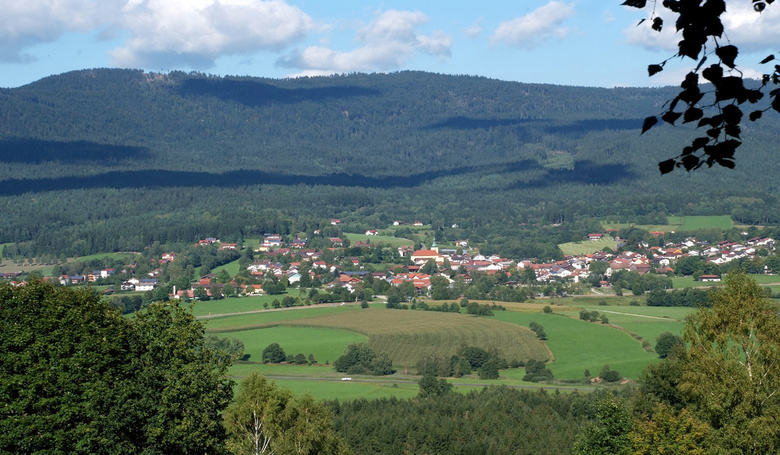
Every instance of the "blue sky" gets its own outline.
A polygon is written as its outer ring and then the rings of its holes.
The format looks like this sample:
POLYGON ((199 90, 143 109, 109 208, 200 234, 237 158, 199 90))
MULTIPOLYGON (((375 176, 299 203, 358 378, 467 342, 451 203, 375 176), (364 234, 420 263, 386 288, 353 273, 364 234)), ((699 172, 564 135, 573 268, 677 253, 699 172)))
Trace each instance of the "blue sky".
MULTIPOLYGON (((663 72, 649 79, 645 67, 674 55, 676 43, 673 27, 666 26, 661 35, 636 23, 651 12, 620 6, 621 0, 495 0, 459 2, 432 0, 415 1, 325 0, 0 0, 0 87, 17 87, 47 76, 73 70, 100 67, 141 68, 148 71, 192 70, 221 75, 244 75, 275 78, 359 72, 384 72, 418 70, 440 73, 477 75, 501 80, 587 86, 651 86, 677 84, 692 66, 691 62, 671 61, 663 72)), ((780 5, 770 5, 762 15, 752 11, 750 0, 730 0, 724 21, 729 39, 742 50, 738 63, 746 76, 757 76, 762 70, 757 62, 773 51, 780 41, 780 5)))

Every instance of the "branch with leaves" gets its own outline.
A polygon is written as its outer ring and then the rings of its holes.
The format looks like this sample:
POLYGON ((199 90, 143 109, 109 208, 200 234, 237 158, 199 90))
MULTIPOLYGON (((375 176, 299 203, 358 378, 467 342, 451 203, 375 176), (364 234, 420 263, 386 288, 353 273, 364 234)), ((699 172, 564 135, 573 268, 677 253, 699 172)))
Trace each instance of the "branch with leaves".
MULTIPOLYGON (((698 169, 704 165, 711 167, 715 164, 729 168, 735 168, 735 151, 742 143, 743 108, 750 109, 749 121, 759 120, 765 111, 772 109, 780 112, 780 89, 769 90, 769 103, 763 107, 757 104, 764 98, 769 86, 780 84, 780 65, 775 65, 772 72, 763 75, 761 81, 753 88, 746 86, 743 73, 737 66, 738 47, 730 43, 720 17, 726 12, 726 0, 663 0, 661 4, 656 0, 651 0, 652 10, 649 18, 642 19, 639 24, 649 21, 652 29, 659 32, 663 29, 664 19, 655 13, 658 6, 674 16, 676 31, 682 35, 676 54, 661 63, 648 65, 648 74, 652 76, 662 71, 668 61, 674 58, 689 58, 697 62, 695 68, 686 75, 678 95, 666 103, 664 112, 660 115, 647 117, 642 125, 642 134, 659 124, 660 120, 674 126, 681 118, 683 124, 696 122, 697 128, 704 128, 704 134, 696 138, 677 156, 659 163, 660 173, 665 174, 681 167, 688 171, 698 169), (715 63, 705 66, 709 59, 716 59, 715 63)), ((647 8, 648 0, 625 0, 622 5, 642 9, 647 8)), ((760 14, 773 0, 752 0, 753 9, 760 14)), ((766 64, 774 60, 774 55, 770 55, 759 63, 766 64)))

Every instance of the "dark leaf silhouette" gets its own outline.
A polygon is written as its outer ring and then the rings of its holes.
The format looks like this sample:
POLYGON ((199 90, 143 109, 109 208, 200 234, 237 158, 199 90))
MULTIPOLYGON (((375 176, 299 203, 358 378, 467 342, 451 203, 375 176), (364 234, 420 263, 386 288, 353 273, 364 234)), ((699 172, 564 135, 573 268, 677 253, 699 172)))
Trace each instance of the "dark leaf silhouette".
POLYGON ((676 161, 674 159, 670 159, 658 163, 661 174, 665 174, 669 173, 673 171, 676 165, 676 161))
MULTIPOLYGON (((660 118, 673 125, 682 114, 684 123, 698 122, 698 127, 707 127, 706 137, 702 138, 709 148, 718 146, 708 152, 702 150, 702 143, 697 143, 684 147, 678 159, 666 160, 661 168, 662 174, 683 166, 688 170, 698 169, 705 162, 710 166, 716 164, 730 168, 734 168, 733 153, 741 144, 741 123, 745 119, 740 105, 746 103, 755 104, 764 98, 764 90, 768 84, 780 85, 780 65, 775 65, 773 73, 761 75, 761 88, 745 87, 742 71, 737 68, 738 47, 730 42, 722 46, 719 39, 726 36, 721 16, 726 10, 726 0, 667 0, 653 3, 650 17, 652 30, 660 31, 664 22, 660 14, 656 16, 657 9, 662 9, 675 15, 675 25, 680 34, 677 56, 690 58, 697 61, 695 69, 687 74, 680 86, 681 90, 660 118), (720 62, 703 68, 708 56, 706 50, 713 48, 720 62), (699 75, 712 84, 712 88, 699 89, 699 75), (689 105, 681 114, 674 110, 680 101, 689 105), (732 155, 724 156, 722 150, 726 150, 732 155)), ((780 113, 780 103, 777 92, 772 90, 770 106, 763 109, 753 109, 748 116, 752 122, 760 119, 764 110, 773 109, 780 113)), ((752 0, 755 11, 761 12, 775 0, 752 0)), ((648 72, 651 77, 662 69, 668 59, 659 65, 648 65, 648 72)), ((625 1, 624 6, 644 7, 647 2, 625 1)), ((759 62, 764 65, 776 59, 773 53, 759 62)), ((646 121, 642 134, 656 123, 646 121)))
POLYGON ((675 112, 670 110, 663 114, 662 119, 666 122, 673 125, 679 118, 682 114, 683 113, 675 112))
POLYGON ((688 172, 699 167, 700 165, 700 160, 697 156, 691 155, 687 155, 682 158, 682 164, 688 172))
POLYGON ((727 45, 716 48, 716 55, 730 68, 735 68, 735 60, 738 54, 738 47, 731 45, 727 45))
POLYGON ((662 30, 663 24, 663 20, 659 17, 653 18, 653 22, 651 28, 656 31, 661 32, 662 30))
POLYGON ((642 128, 642 134, 647 131, 659 122, 656 116, 651 116, 646 118, 645 119, 642 128))
POLYGON ((714 64, 702 70, 702 76, 711 82, 716 83, 723 78, 723 68, 718 64, 714 64))
POLYGON ((622 5, 631 7, 640 8, 640 9, 645 7, 647 2, 647 0, 625 0, 622 4, 622 5))
POLYGON ((649 76, 653 76, 653 75, 663 71, 663 69, 662 65, 654 64, 652 64, 648 66, 648 70, 649 76))
POLYGON ((703 115, 703 111, 700 109, 695 107, 691 107, 684 112, 683 122, 686 123, 694 121, 701 119, 703 115))

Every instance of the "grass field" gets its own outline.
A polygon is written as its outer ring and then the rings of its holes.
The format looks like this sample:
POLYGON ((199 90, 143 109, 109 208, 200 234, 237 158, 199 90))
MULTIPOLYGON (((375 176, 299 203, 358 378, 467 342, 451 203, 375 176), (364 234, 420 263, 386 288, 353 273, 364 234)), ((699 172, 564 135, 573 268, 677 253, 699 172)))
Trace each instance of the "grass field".
MULTIPOLYGON (((289 309, 261 311, 263 312, 208 318, 203 319, 206 324, 206 331, 214 333, 229 332, 265 328, 286 321, 311 318, 319 316, 348 313, 362 310, 358 305, 348 305, 343 307, 336 305, 325 304, 311 307, 296 307, 289 309)), ((212 303, 217 305, 225 300, 212 303)), ((209 302, 199 304, 204 305, 209 302)))
MULTIPOLYGON (((279 326, 298 328, 307 327, 296 332, 300 342, 295 352, 312 353, 321 361, 321 355, 328 355, 331 362, 338 357, 327 353, 318 355, 315 348, 327 338, 309 328, 335 329, 360 334, 377 352, 387 352, 397 368, 413 368, 419 359, 431 353, 447 356, 453 355, 462 344, 497 349, 509 360, 547 359, 552 355, 543 343, 539 342, 529 329, 488 318, 478 318, 463 314, 394 310, 377 308, 361 309, 357 305, 278 311, 215 318, 207 321, 207 333, 222 334, 246 339, 245 344, 263 348, 275 340, 279 335, 266 330, 289 330, 279 326), (308 350, 302 346, 311 346, 308 350)), ((348 343, 343 342, 340 348, 341 352, 348 343)))
POLYGON ((343 374, 335 372, 332 366, 317 365, 309 366, 265 365, 259 364, 238 363, 232 367, 230 373, 238 381, 252 372, 256 371, 270 378, 279 385, 292 391, 297 395, 308 393, 318 399, 328 399, 351 400, 362 398, 370 399, 394 396, 398 398, 410 398, 416 396, 419 390, 416 377, 395 376, 381 378, 387 382, 340 381, 343 374), (314 378, 319 380, 310 380, 314 378))
MULTIPOLYGON (((703 282, 695 281, 692 276, 687 276, 683 277, 672 277, 673 288, 677 289, 693 287, 701 287, 720 286, 724 284, 724 281, 718 282, 703 282)), ((780 285, 780 276, 776 275, 754 274, 748 275, 755 280, 760 286, 775 285, 780 285)))
POLYGON ((657 357, 654 353, 648 353, 641 347, 641 343, 626 333, 607 325, 586 322, 557 314, 530 313, 510 311, 496 313, 496 318, 510 323, 526 326, 532 321, 541 324, 548 336, 547 345, 555 355, 555 361, 549 365, 557 379, 575 379, 584 377, 584 372, 587 368, 592 375, 597 375, 605 363, 612 368, 619 371, 624 377, 636 379, 641 371, 650 363, 656 361, 657 357))
POLYGON ((678 219, 671 217, 666 219, 672 224, 681 224, 680 231, 688 231, 700 229, 716 229, 725 231, 733 228, 734 224, 730 216, 726 215, 720 216, 685 216, 678 219), (672 223, 673 219, 677 223, 672 223))
POLYGON ((611 223, 603 222, 601 226, 605 229, 617 229, 626 228, 632 225, 638 228, 650 231, 670 232, 671 231, 691 231, 701 229, 716 229, 724 231, 734 228, 734 224, 730 216, 726 215, 718 216, 671 216, 667 217, 668 224, 664 225, 644 225, 624 223, 611 223))
POLYGON ((558 245, 564 255, 578 255, 591 254, 604 249, 605 248, 616 249, 617 243, 610 238, 603 238, 599 240, 588 240, 580 242, 571 242, 560 244, 558 245))
POLYGON ((269 309, 274 299, 282 300, 284 296, 270 296, 265 295, 261 296, 254 296, 227 298, 219 300, 199 301, 193 301, 193 313, 197 316, 210 316, 260 310, 265 309, 262 304, 267 303, 269 309))
POLYGON ((358 241, 370 241, 371 244, 383 244, 395 247, 402 246, 410 246, 414 244, 413 240, 391 236, 384 235, 370 236, 362 234, 350 233, 344 233, 344 236, 353 244, 358 241))
POLYGON ((214 268, 210 273, 217 275, 221 270, 226 270, 232 278, 233 277, 238 274, 239 270, 239 259, 231 262, 214 268))
POLYGON ((481 347, 485 349, 497 348, 507 360, 548 359, 551 354, 545 345, 537 340, 534 334, 528 328, 510 324, 505 324, 490 318, 478 318, 468 315, 447 313, 391 310, 375 308, 345 314, 325 316, 308 319, 299 319, 289 324, 343 329, 356 331, 368 335, 368 343, 375 351, 388 353, 396 367, 413 368, 419 359, 431 353, 435 353, 448 357, 455 354, 462 344, 481 347))
MULTIPOLYGON (((581 379, 586 369, 595 376, 606 363, 629 379, 637 379, 648 364, 658 361, 656 353, 645 351, 632 333, 654 345, 658 335, 664 332, 681 333, 685 316, 694 310, 687 308, 628 306, 632 297, 605 299, 612 303, 608 306, 597 305, 598 299, 584 297, 565 299, 566 305, 552 305, 554 314, 543 314, 543 307, 550 302, 538 301, 507 305, 508 311, 496 311, 494 318, 478 318, 463 314, 393 310, 387 310, 376 304, 366 310, 356 305, 307 307, 207 319, 207 334, 240 338, 244 343, 250 362, 241 362, 233 366, 230 373, 239 378, 254 370, 277 379, 277 383, 298 393, 309 392, 318 398, 409 397, 416 395, 418 377, 411 376, 417 359, 429 352, 449 356, 463 343, 489 348, 497 347, 508 360, 555 357, 548 365, 558 379, 581 379), (374 349, 390 354, 398 373, 381 378, 365 377, 380 382, 340 381, 341 374, 323 362, 333 363, 349 343, 367 341, 374 349), (311 366, 260 364, 262 349, 277 341, 288 354, 313 354, 320 364, 311 366), (610 325, 580 321, 577 314, 583 308, 608 314, 610 325), (539 342, 527 328, 531 321, 542 324, 548 336, 547 343, 539 342)), ((524 368, 503 370, 497 384, 523 385, 524 368)), ((484 383, 474 375, 454 381, 484 383)))
POLYGON ((262 352, 270 343, 278 343, 288 355, 302 353, 308 358, 308 354, 313 354, 317 362, 325 363, 327 360, 330 364, 343 354, 344 347, 351 343, 358 343, 367 341, 368 337, 352 331, 311 327, 292 327, 278 326, 260 329, 232 332, 228 334, 218 334, 218 336, 226 336, 239 339, 244 343, 245 348, 244 353, 250 355, 249 361, 258 362, 262 361, 262 352))
MULTIPOLYGON (((2 260, 0 263, 0 271, 7 272, 14 272, 21 271, 25 273, 35 271, 39 272, 44 276, 51 276, 54 269, 54 265, 43 265, 39 264, 31 265, 22 265, 18 266, 11 260, 2 260)), ((98 259, 110 258, 116 260, 124 260, 128 262, 138 254, 133 253, 100 253, 98 254, 73 258, 68 258, 68 262, 80 262, 98 259)), ((0 251, 2 251, 2 246, 0 246, 0 251)))

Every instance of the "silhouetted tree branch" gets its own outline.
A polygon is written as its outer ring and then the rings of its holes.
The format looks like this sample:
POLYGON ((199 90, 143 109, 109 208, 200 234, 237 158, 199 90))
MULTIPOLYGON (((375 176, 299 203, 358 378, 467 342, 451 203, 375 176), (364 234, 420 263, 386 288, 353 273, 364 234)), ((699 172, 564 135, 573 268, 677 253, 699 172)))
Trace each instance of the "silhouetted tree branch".
MULTIPOLYGON (((673 125, 682 118, 682 123, 697 122, 697 127, 704 129, 705 133, 694 139, 678 156, 658 163, 662 175, 682 166, 687 171, 698 169, 705 164, 710 167, 714 164, 730 168, 735 168, 734 154, 742 142, 743 108, 751 110, 748 117, 751 122, 762 118, 763 112, 772 109, 780 112, 779 89, 768 91, 768 103, 757 104, 764 98, 769 86, 780 84, 780 65, 775 65, 771 73, 764 74, 760 83, 753 87, 746 87, 742 72, 737 66, 738 47, 730 42, 725 32, 721 17, 726 11, 726 0, 651 0, 652 10, 649 18, 642 19, 639 24, 649 21, 651 29, 660 32, 664 25, 664 19, 655 12, 658 8, 672 15, 677 32, 681 32, 682 37, 678 43, 678 53, 666 60, 648 66, 649 77, 661 72, 669 60, 676 57, 689 58, 697 62, 695 68, 686 75, 678 95, 666 103, 662 114, 645 118, 642 128, 642 134, 658 124, 660 120, 673 125), (708 59, 716 62, 706 66, 708 59)), ((760 14, 773 0, 752 0, 753 9, 760 14)), ((643 9, 647 6, 648 0, 625 0, 622 5, 643 9)), ((765 64, 775 60, 774 54, 759 62, 765 64)))

